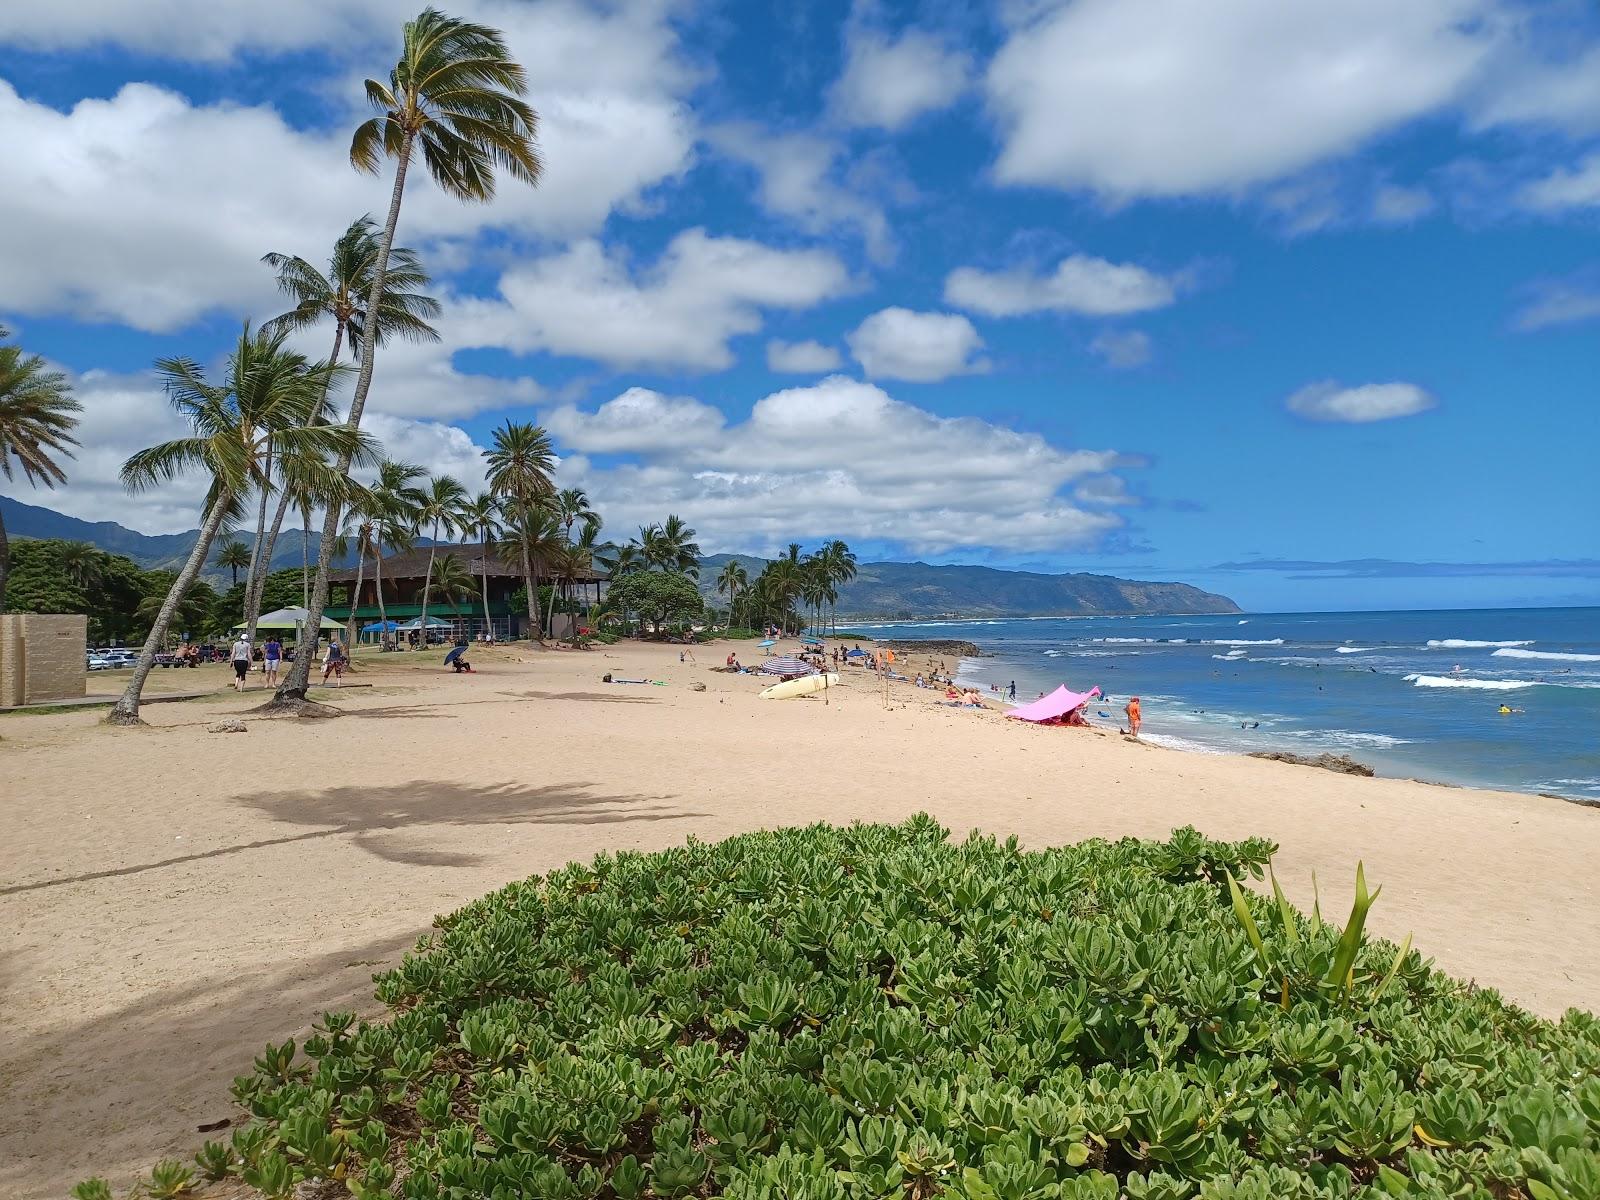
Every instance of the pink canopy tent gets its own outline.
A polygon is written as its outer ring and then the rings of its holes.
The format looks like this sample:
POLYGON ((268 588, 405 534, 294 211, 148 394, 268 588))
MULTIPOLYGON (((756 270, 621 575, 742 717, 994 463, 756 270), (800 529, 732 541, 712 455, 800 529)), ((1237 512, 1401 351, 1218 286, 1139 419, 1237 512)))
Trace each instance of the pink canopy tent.
POLYGON ((1096 686, 1086 693, 1081 694, 1070 691, 1063 685, 1047 695, 1029 704, 1019 706, 1007 712, 1006 716, 1033 722, 1041 722, 1063 716, 1100 695, 1100 688, 1096 686))

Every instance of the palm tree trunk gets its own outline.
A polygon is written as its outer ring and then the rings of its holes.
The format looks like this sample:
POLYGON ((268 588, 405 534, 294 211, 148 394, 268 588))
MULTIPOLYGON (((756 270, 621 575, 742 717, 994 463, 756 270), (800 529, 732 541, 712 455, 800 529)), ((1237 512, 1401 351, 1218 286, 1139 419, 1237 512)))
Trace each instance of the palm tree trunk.
MULTIPOLYGON (((255 590, 258 573, 264 573, 264 562, 262 555, 266 524, 266 514, 269 497, 273 455, 270 434, 266 442, 265 464, 261 481, 256 527, 246 579, 246 601, 255 590)), ((254 637, 254 626, 247 611, 246 615, 250 636, 254 637)), ((237 583, 237 567, 234 571, 234 582, 237 583)))
POLYGON ((380 646, 388 634, 386 611, 383 593, 382 566, 382 544, 380 540, 375 547, 375 592, 380 620, 380 646))
POLYGON ((212 540, 221 524, 227 505, 227 495, 218 495, 207 513, 195 545, 168 593, 136 662, 133 675, 125 691, 105 718, 107 723, 117 725, 140 724, 139 708, 142 689, 154 664, 154 657, 164 642, 173 619, 182 600, 198 576, 207 558, 212 540))
POLYGON ((0 613, 5 612, 6 584, 9 568, 9 543, 4 524, 3 516, 0 516, 0 613))
POLYGON ((551 596, 547 608, 546 627, 553 633, 553 612, 557 596, 560 580, 553 578, 551 596))
POLYGON ((485 628, 486 636, 491 639, 493 638, 492 618, 490 612, 487 584, 487 552, 488 542, 485 538, 483 553, 480 557, 481 575, 480 573, 482 599, 486 624, 485 628))
POLYGON ((274 518, 269 528, 264 544, 260 571, 253 576, 247 575, 245 622, 248 634, 253 642, 256 632, 256 625, 262 606, 266 579, 271 572, 270 567, 281 528, 290 500, 289 493, 285 489, 281 494, 274 518))
POLYGON ((310 532, 310 513, 309 508, 302 508, 302 581, 303 607, 309 608, 309 568, 308 547, 310 532))
POLYGON ((420 619, 421 633, 421 647, 425 650, 428 644, 428 624, 427 620, 432 578, 439 529, 436 521, 434 535, 430 546, 427 572, 425 580, 420 619))
MULTIPOLYGON (((414 134, 408 131, 404 136, 398 157, 390 207, 365 309, 369 315, 363 329, 361 364, 346 422, 352 429, 358 428, 372 379, 378 323, 377 316, 400 212, 414 134)), ((311 664, 327 597, 332 553, 342 518, 340 501, 335 496, 327 504, 314 586, 308 605, 308 619, 300 635, 293 667, 277 690, 271 705, 291 705, 305 700, 311 664)), ((348 476, 353 455, 341 454, 338 465, 339 474, 348 476)))
POLYGON ((358 562, 354 590, 351 594, 350 612, 347 628, 347 647, 352 649, 356 643, 358 620, 356 614, 364 575, 365 543, 358 528, 356 541, 358 562))

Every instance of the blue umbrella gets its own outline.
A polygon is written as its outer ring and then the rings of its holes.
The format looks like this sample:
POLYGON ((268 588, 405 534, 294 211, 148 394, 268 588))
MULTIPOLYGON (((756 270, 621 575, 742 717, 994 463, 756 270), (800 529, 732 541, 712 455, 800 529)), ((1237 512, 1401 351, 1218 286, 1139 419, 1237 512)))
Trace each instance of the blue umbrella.
POLYGON ((802 639, 802 644, 810 646, 821 646, 825 643, 818 639, 809 637, 802 639))
POLYGON ((847 652, 847 657, 868 657, 868 653, 857 648, 847 652))
POLYGON ((770 647, 776 644, 776 639, 766 639, 759 642, 758 646, 763 648, 770 647))
POLYGON ((392 620, 374 622, 370 624, 363 626, 361 632, 395 632, 399 627, 398 622, 392 620))

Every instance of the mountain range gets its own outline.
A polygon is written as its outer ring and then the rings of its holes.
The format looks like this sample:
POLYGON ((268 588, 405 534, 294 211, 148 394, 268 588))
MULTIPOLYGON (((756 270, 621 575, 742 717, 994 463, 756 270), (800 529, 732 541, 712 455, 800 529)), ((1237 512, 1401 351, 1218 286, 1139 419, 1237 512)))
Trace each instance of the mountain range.
MULTIPOLYGON (((1147 614, 1223 614, 1241 611, 1231 599, 1180 583, 1136 581, 1086 573, 1050 574, 976 566, 884 561, 858 564, 857 578, 840 586, 837 609, 839 617, 903 619, 938 617, 994 617, 1147 614)), ((198 531, 149 536, 111 522, 88 522, 0 495, 0 513, 10 536, 84 541, 134 560, 143 567, 177 569, 192 546, 198 531)), ((754 556, 717 554, 701 559, 700 591, 715 604, 727 603, 715 590, 715 578, 730 559, 740 562, 753 580, 766 562, 754 556)), ((300 566, 300 530, 284 529, 273 559, 273 568, 300 566)), ((228 583, 228 572, 209 566, 205 577, 224 587, 228 583)), ((317 542, 314 534, 307 545, 314 561, 317 542)))

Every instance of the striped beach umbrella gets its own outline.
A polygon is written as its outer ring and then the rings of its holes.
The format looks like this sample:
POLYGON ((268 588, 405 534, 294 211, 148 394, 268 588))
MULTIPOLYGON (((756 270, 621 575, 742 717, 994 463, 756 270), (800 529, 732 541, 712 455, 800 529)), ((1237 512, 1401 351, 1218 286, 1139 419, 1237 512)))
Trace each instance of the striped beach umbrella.
POLYGON ((812 674, 815 669, 810 665, 797 658, 789 657, 770 658, 759 667, 760 672, 787 677, 797 677, 812 674))

